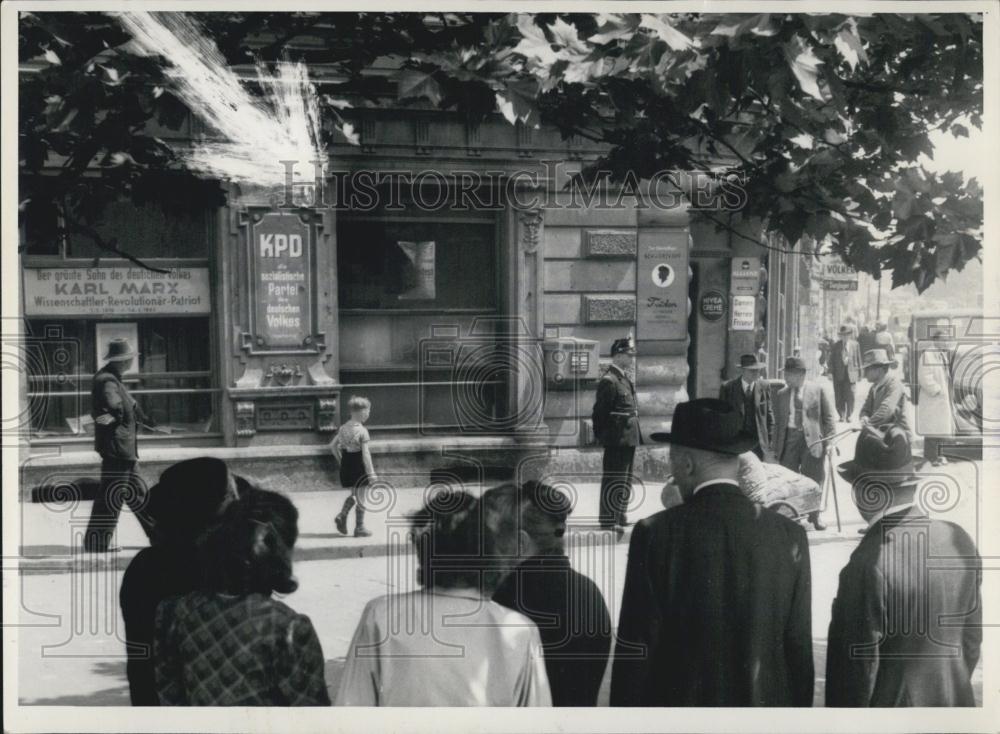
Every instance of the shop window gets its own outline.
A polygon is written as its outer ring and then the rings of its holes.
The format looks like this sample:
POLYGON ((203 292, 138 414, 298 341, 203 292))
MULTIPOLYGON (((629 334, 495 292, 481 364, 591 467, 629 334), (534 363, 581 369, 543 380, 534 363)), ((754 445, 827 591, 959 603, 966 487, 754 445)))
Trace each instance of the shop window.
POLYGON ((371 427, 384 430, 453 432, 462 428, 454 405, 459 402, 479 422, 475 428, 486 428, 501 412, 506 376, 488 368, 496 339, 480 331, 472 341, 467 338, 477 317, 484 323, 499 313, 497 225, 492 216, 475 219, 434 219, 426 215, 394 218, 385 216, 362 219, 340 218, 337 229, 338 277, 340 316, 340 369, 344 395, 361 394, 372 400, 371 427), (453 360, 432 360, 430 356, 453 352, 453 360), (483 359, 475 367, 467 356, 483 359))
MULTIPOLYGON (((119 249, 139 258, 207 258, 210 235, 207 210, 194 210, 181 213, 167 212, 161 207, 151 204, 137 205, 130 201, 123 200, 109 204, 104 211, 100 222, 94 224, 93 228, 106 241, 115 240, 119 249)), ((92 239, 82 234, 72 233, 67 238, 67 257, 80 258, 108 257, 109 253, 99 248, 92 239)))
POLYGON ((495 309, 497 300, 496 239, 494 222, 436 222, 343 220, 338 225, 338 271, 340 309, 375 309, 453 311, 487 311, 495 309))
MULTIPOLYGON (((98 221, 87 224, 106 242, 114 242, 118 249, 141 259, 159 258, 172 259, 208 259, 212 237, 212 208, 193 207, 179 211, 167 211, 153 203, 138 205, 127 199, 107 204, 98 221)), ((76 232, 64 232, 65 224, 57 206, 44 202, 34 205, 28 202, 19 223, 21 245, 27 256, 54 256, 62 258, 110 258, 118 256, 97 246, 92 237, 76 232)))
POLYGON ((217 392, 212 375, 209 318, 191 317, 187 318, 154 318, 118 321, 29 319, 27 326, 24 359, 27 369, 29 415, 32 434, 35 439, 92 436, 90 388, 105 344, 110 335, 134 334, 140 356, 124 378, 127 386, 151 421, 151 426, 140 431, 141 436, 174 437, 201 436, 218 432, 216 402, 217 392))

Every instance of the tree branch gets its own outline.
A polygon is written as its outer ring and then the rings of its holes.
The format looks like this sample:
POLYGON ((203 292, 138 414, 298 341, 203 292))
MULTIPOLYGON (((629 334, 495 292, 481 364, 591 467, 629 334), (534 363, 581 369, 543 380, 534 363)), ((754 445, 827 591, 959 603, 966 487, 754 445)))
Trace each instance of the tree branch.
POLYGON ((62 234, 77 233, 82 234, 91 239, 98 248, 127 260, 142 268, 152 272, 167 274, 170 270, 151 266, 137 257, 118 248, 116 238, 109 241, 105 240, 96 230, 69 217, 63 211, 63 219, 66 225, 57 230, 62 234))
POLYGON ((696 209, 695 211, 700 215, 713 222, 719 227, 745 240, 765 249, 786 254, 804 254, 802 253, 797 253, 792 249, 781 248, 768 245, 744 234, 730 225, 710 215, 704 210, 696 209))

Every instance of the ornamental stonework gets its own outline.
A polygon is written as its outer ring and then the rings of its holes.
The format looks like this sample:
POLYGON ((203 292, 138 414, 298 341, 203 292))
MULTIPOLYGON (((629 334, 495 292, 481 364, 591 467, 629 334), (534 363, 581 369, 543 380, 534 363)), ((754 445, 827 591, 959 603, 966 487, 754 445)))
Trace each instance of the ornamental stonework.
POLYGON ((634 296, 605 296, 584 296, 584 309, 585 323, 590 324, 623 323, 634 322, 636 317, 636 304, 634 296))
POLYGON ((584 241, 584 256, 591 258, 616 257, 635 257, 637 253, 637 236, 635 232, 625 231, 591 230, 586 230, 584 241))

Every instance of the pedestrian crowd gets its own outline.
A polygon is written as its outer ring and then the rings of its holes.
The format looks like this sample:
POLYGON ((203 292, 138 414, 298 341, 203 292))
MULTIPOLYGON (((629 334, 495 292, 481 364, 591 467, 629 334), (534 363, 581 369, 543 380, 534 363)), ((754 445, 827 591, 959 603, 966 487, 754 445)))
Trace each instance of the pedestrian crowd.
MULTIPOLYGON (((299 587, 293 567, 299 515, 291 499, 233 474, 223 460, 202 456, 165 469, 141 510, 151 545, 134 556, 123 577, 119 598, 126 628, 129 688, 133 705, 264 706, 595 706, 609 663, 611 706, 812 706, 815 680, 810 550, 803 525, 753 501, 740 486, 742 457, 757 455, 804 473, 822 471, 826 442, 834 429, 829 396, 805 379, 805 366, 797 356, 785 361, 786 385, 773 401, 762 381, 759 355, 744 355, 739 378, 723 385, 720 399, 702 398, 677 404, 669 431, 652 432, 647 440, 670 445, 670 482, 683 501, 634 524, 617 629, 599 587, 570 563, 565 544, 572 505, 563 492, 541 482, 502 484, 477 495, 449 489, 431 496, 409 522, 419 590, 393 592, 368 601, 356 625, 337 692, 330 696, 322 647, 312 621, 283 600, 299 587)), ((959 526, 927 516, 918 498, 920 479, 897 379, 887 374, 892 361, 884 348, 866 351, 860 367, 871 384, 853 459, 837 467, 868 527, 840 577, 826 643, 825 700, 828 706, 975 706, 971 680, 982 646, 981 561, 973 540, 959 526)), ((606 447, 599 524, 617 532, 624 524, 635 445, 642 441, 633 381, 635 346, 631 337, 613 344, 615 367, 601 380, 595 406, 595 432, 606 447)), ((363 398, 350 399, 351 419, 332 444, 349 497, 334 522, 343 534, 353 508, 356 536, 365 536, 365 491, 375 477, 365 424, 372 406, 363 398)), ((853 360, 856 350, 834 348, 830 355, 833 374, 853 360)))

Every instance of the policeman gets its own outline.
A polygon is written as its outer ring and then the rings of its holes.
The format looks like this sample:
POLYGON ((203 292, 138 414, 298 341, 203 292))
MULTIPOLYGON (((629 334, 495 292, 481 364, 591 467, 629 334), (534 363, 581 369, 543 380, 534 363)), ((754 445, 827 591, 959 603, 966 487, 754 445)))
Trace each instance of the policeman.
POLYGON ((599 382, 592 417, 595 436, 604 448, 599 521, 603 528, 615 529, 620 538, 627 522, 625 510, 631 497, 632 471, 636 446, 642 443, 638 415, 635 387, 629 375, 634 372, 636 350, 633 338, 629 337, 615 340, 611 348, 612 364, 599 382))

